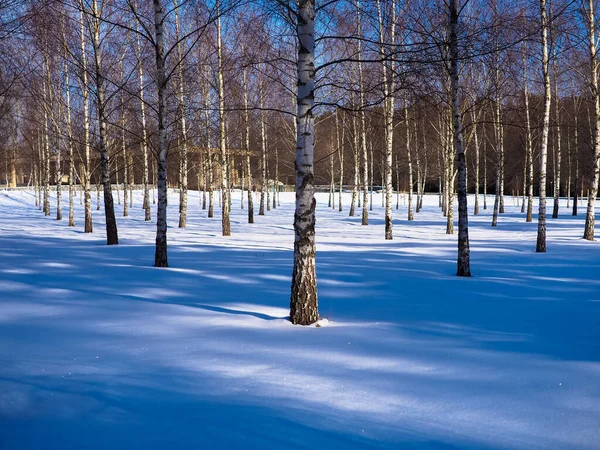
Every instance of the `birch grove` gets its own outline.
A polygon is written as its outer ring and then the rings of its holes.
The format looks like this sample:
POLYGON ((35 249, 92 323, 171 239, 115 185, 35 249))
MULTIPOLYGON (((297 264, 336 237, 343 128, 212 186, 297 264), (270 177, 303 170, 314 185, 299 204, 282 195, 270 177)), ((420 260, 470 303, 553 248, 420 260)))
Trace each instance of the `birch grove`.
POLYGON ((546 252, 560 212, 572 207, 573 217, 587 199, 586 215, 578 218, 584 239, 593 240, 600 168, 600 118, 595 1, 548 3, 544 0, 526 4, 477 0, 415 0, 260 2, 221 0, 212 3, 165 0, 68 0, 43 3, 10 44, 23 46, 22 66, 0 72, 0 156, 8 187, 33 187, 32 201, 48 216, 61 220, 68 190, 68 225, 89 234, 106 225, 106 244, 118 244, 118 232, 139 214, 156 229, 154 266, 169 267, 167 236, 178 228, 203 226, 190 219, 195 208, 202 210, 202 220, 217 220, 223 236, 263 225, 275 214, 289 214, 294 233, 290 301, 290 321, 305 325, 319 321, 316 236, 319 210, 314 195, 324 193, 331 213, 364 227, 365 236, 373 233, 385 243, 419 227, 428 198, 434 198, 441 234, 455 235, 458 276, 471 276, 469 219, 484 220, 493 235, 503 228, 503 213, 517 206, 523 222, 537 222, 536 252, 546 252), (282 203, 286 192, 296 192, 293 214, 282 203), (123 193, 123 213, 115 214, 114 194, 119 202, 123 193), (553 212, 546 217, 546 196, 553 196, 553 212), (103 217, 92 217, 92 204, 105 212, 103 217), (178 227, 170 227, 177 211, 178 227), (198 201, 187 202, 197 191, 198 201))

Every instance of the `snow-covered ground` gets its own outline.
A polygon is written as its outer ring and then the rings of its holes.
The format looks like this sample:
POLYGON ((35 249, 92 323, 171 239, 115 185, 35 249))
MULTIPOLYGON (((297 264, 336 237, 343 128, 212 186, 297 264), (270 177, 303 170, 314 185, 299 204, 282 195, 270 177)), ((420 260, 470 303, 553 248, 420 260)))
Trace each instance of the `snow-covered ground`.
POLYGON ((34 206, 33 192, 0 190, 0 449, 413 449, 600 449, 600 243, 581 240, 585 208, 572 218, 563 200, 560 219, 549 219, 547 254, 534 254, 537 222, 527 224, 511 196, 497 228, 490 228, 492 196, 481 216, 469 218, 473 278, 456 278, 456 236, 445 235, 445 222, 432 195, 413 223, 406 222, 406 205, 394 211, 394 241, 385 241, 380 195, 376 195, 369 227, 360 226, 360 216, 347 217, 348 197, 342 213, 327 208, 327 194, 319 194, 317 216, 317 265, 321 314, 330 322, 321 328, 292 326, 287 320, 293 243, 293 194, 281 194, 282 205, 248 226, 244 210, 239 210, 239 192, 234 194, 232 237, 221 237, 219 207, 211 220, 198 205, 198 193, 190 192, 188 229, 177 229, 177 193, 169 194, 169 269, 153 268, 155 223, 144 223, 139 191, 129 218, 122 218, 122 205, 117 205, 120 245, 106 247, 102 211, 94 211, 94 234, 82 233, 83 213, 77 198, 77 227, 54 220, 55 211, 47 218, 34 206))

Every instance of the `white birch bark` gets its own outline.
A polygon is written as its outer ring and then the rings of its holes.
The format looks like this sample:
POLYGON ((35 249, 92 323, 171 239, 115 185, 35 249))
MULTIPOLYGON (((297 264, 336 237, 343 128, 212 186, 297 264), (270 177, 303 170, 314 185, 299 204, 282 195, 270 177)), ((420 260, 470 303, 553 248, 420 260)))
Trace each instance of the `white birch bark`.
POLYGON ((98 8, 97 0, 93 0, 92 4, 93 24, 92 43, 94 51, 94 56, 97 108, 99 132, 99 144, 101 168, 101 180, 103 187, 104 207, 106 226, 107 245, 114 245, 118 244, 118 233, 115 215, 110 174, 109 154, 108 147, 106 106, 105 83, 102 65, 102 51, 100 37, 101 17, 101 12, 98 8))
POLYGON ((185 97, 185 83, 183 69, 183 60, 184 56, 182 51, 180 37, 180 23, 178 11, 178 2, 174 1, 177 48, 179 84, 178 96, 181 119, 180 121, 181 133, 180 159, 181 163, 180 201, 179 228, 185 228, 187 220, 188 177, 188 148, 186 118, 185 97))
POLYGON ((483 145, 483 153, 484 171, 483 194, 483 209, 487 211, 487 150, 487 146, 485 134, 485 127, 483 130, 483 139, 482 137, 483 145))
MULTIPOLYGON (((166 104, 165 94, 167 81, 166 76, 164 54, 164 38, 163 34, 164 24, 164 10, 161 0, 153 0, 154 12, 155 40, 154 46, 156 62, 158 117, 158 166, 157 171, 158 179, 157 183, 158 187, 157 226, 155 257, 155 267, 168 267, 167 242, 167 166, 168 146, 166 130, 165 124, 166 104)), ((145 190, 146 192, 147 180, 146 180, 145 190)))
POLYGON ((294 220, 294 261, 290 305, 290 319, 293 324, 307 325, 315 322, 319 319, 316 275, 315 218, 316 201, 314 195, 314 143, 315 135, 314 120, 315 58, 314 54, 315 42, 315 0, 299 0, 297 19, 298 51, 297 137, 295 168, 296 172, 296 202, 294 220))
POLYGON ((541 65, 544 87, 544 109, 541 141, 540 145, 539 170, 539 207, 536 252, 546 252, 546 184, 547 152, 550 116, 551 96, 551 89, 549 69, 548 40, 548 33, 547 4, 546 0, 540 0, 541 33, 542 41, 542 65, 541 65))
MULTIPOLYGON (((45 216, 50 216, 50 159, 49 138, 50 140, 49 131, 49 106, 50 108, 49 88, 48 83, 44 75, 42 83, 43 83, 43 98, 44 120, 44 144, 42 149, 43 187, 44 185, 43 210, 45 216)), ((47 56, 45 56, 44 64, 46 69, 46 73, 49 73, 48 63, 47 62, 47 56)))
POLYGON ((275 180, 273 190, 273 197, 272 208, 276 210, 278 200, 279 178, 279 162, 278 149, 278 145, 275 145, 274 153, 275 155, 275 180))
POLYGON ((137 51, 138 77, 139 89, 138 94, 140 101, 140 107, 142 131, 142 140, 140 144, 142 152, 143 166, 142 180, 143 188, 143 201, 142 206, 145 211, 145 221, 150 221, 151 217, 149 183, 148 152, 147 141, 148 143, 145 106, 144 79, 143 64, 141 44, 139 34, 137 37, 137 51))
POLYGON ((446 234, 454 234, 453 210, 454 200, 454 188, 456 172, 455 171, 455 148, 453 142, 453 112, 451 108, 449 111, 450 115, 450 120, 448 121, 447 128, 446 146, 447 152, 447 160, 446 164, 448 169, 447 172, 447 216, 446 214, 447 221, 446 234))
MULTIPOLYGON (((379 24, 379 33, 380 55, 382 59, 382 70, 384 93, 385 144, 384 174, 385 188, 385 240, 393 239, 392 195, 392 165, 394 122, 393 124, 395 100, 394 96, 395 86, 394 82, 393 65, 388 76, 388 65, 385 59, 386 53, 384 30, 384 24, 381 5, 381 1, 377 0, 377 4, 379 24)), ((392 0, 390 7, 391 9, 390 28, 390 40, 393 46, 395 42, 396 8, 396 0, 392 0)))
POLYGON ((470 255, 468 229, 467 181, 464 139, 459 94, 459 58, 460 58, 457 32, 459 16, 458 0, 450 0, 450 70, 453 136, 454 148, 457 170, 458 168, 458 200, 459 204, 458 208, 459 216, 458 224, 459 228, 458 241, 457 276, 470 277, 470 255))
POLYGON ((261 187, 260 200, 259 215, 265 215, 265 205, 268 186, 267 185, 267 149, 266 124, 264 106, 264 87, 263 85, 264 81, 261 76, 259 83, 259 98, 261 134, 261 187))
POLYGON ((412 156, 411 147, 411 142, 410 123, 408 102, 405 94, 404 102, 406 133, 405 140, 407 156, 408 172, 408 220, 410 221, 414 220, 413 203, 413 186, 414 182, 413 177, 412 156))
POLYGON ((252 191, 252 176, 251 165, 250 142, 250 121, 249 112, 248 89, 248 78, 247 69, 244 67, 243 74, 244 104, 244 112, 245 134, 244 138, 245 144, 245 160, 248 189, 248 196, 247 200, 248 206, 248 223, 250 224, 254 223, 254 207, 252 191))
POLYGON ((121 94, 122 110, 122 119, 121 124, 122 128, 121 133, 122 153, 123 159, 123 216, 126 217, 129 215, 129 197, 130 193, 129 178, 128 155, 125 134, 125 105, 123 101, 123 94, 121 94))
POLYGON ((368 189, 368 159, 366 131, 366 117, 365 112, 366 106, 365 102, 364 81, 362 62, 362 24, 360 6, 360 1, 356 0, 357 16, 357 31, 358 37, 357 50, 358 62, 359 84, 360 118, 361 139, 360 139, 362 159, 362 176, 363 194, 362 225, 368 225, 368 208, 369 204, 368 189))
POLYGON ((226 145, 225 122, 225 100, 223 72, 223 63, 221 29, 221 23, 220 0, 217 0, 216 11, 218 17, 216 22, 217 28, 217 46, 218 68, 218 82, 219 104, 219 134, 220 152, 221 174, 221 198, 222 220, 222 236, 230 236, 230 210, 229 189, 228 166, 228 161, 226 145))
POLYGON ((528 200, 527 203, 526 222, 532 222, 533 204, 534 180, 533 144, 531 125, 529 101, 528 76, 527 61, 527 52, 526 41, 524 41, 523 46, 523 89, 525 106, 526 122, 526 145, 527 175, 528 179, 527 184, 528 188, 527 195, 528 200))
POLYGON ((555 120, 556 122, 554 131, 556 138, 556 150, 553 156, 553 162, 554 194, 552 218, 558 218, 559 212, 559 203, 561 179, 560 175, 561 171, 561 134, 560 121, 561 117, 560 112, 560 103, 558 93, 558 72, 556 60, 556 55, 553 62, 555 103, 555 120))
POLYGON ((591 183, 591 187, 589 191, 584 232, 584 239, 594 241, 595 215, 595 206, 598 189, 600 173, 600 93, 598 83, 598 72, 597 45, 594 6, 594 0, 589 0, 588 5, 588 22, 589 42, 590 64, 591 77, 590 80, 590 88, 594 101, 593 147, 594 148, 593 161, 593 171, 591 183))
MULTIPOLYGON (((578 216, 578 207, 577 202, 578 198, 579 184, 580 177, 579 176, 579 156, 578 147, 579 143, 578 134, 578 116, 579 112, 578 103, 574 100, 575 105, 574 112, 574 132, 575 172, 574 176, 575 182, 573 195, 573 199, 572 216, 578 216)), ((576 98, 574 95, 574 99, 576 98)))
MULTIPOLYGON (((341 128, 340 143, 338 149, 338 155, 340 167, 339 176, 339 186, 338 207, 338 211, 341 212, 343 211, 343 205, 342 196, 343 191, 344 157, 344 135, 345 133, 344 118, 346 116, 342 116, 341 123, 342 121, 341 128)), ((336 109, 336 126, 337 128, 339 110, 336 109)))
POLYGON ((471 115, 473 126, 473 133, 475 153, 475 189, 474 210, 473 215, 479 215, 479 211, 480 183, 480 145, 477 127, 477 123, 475 115, 472 110, 471 115))
MULTIPOLYGON (((353 178, 353 186, 349 216, 352 217, 355 215, 355 211, 358 195, 359 197, 359 190, 358 186, 359 182, 359 139, 357 122, 355 112, 352 115, 353 141, 353 161, 354 165, 353 178)), ((352 105, 354 110, 356 105, 352 97, 352 105)))
MULTIPOLYGON (((56 194, 56 220, 62 220, 63 215, 62 212, 62 148, 61 144, 62 138, 62 133, 60 129, 60 121, 63 115, 62 99, 58 99, 60 92, 60 82, 58 82, 59 86, 57 93, 56 88, 52 85, 51 93, 52 103, 57 103, 57 111, 52 110, 52 114, 55 134, 56 156, 55 161, 55 172, 56 194)), ((49 83, 51 83, 50 74, 48 74, 49 78, 49 83)), ((14 178, 16 187, 16 173, 14 178)))
POLYGON ((87 48, 85 35, 83 11, 83 1, 80 1, 80 24, 81 52, 82 60, 81 64, 82 76, 82 89, 84 116, 84 146, 85 162, 83 170, 84 194, 84 233, 93 233, 91 199, 91 169, 90 146, 90 129, 89 98, 87 70, 87 48))

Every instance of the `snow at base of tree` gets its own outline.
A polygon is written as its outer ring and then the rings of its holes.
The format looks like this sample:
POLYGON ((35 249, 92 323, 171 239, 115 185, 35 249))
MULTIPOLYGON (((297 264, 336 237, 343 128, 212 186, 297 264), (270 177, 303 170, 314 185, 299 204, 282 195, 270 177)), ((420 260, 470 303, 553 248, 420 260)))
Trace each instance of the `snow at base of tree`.
MULTIPOLYGON (((94 234, 83 234, 83 209, 75 199, 75 228, 42 213, 34 205, 34 191, 0 191, 0 449, 400 449, 597 449, 600 438, 600 243, 581 240, 585 214, 573 218, 562 199, 560 218, 548 220, 547 253, 535 254, 537 222, 526 223, 518 202, 509 197, 495 229, 491 227, 491 208, 469 217, 472 279, 456 277, 457 235, 446 235, 446 221, 439 211, 437 195, 426 195, 422 211, 409 224, 406 203, 394 210, 394 241, 384 240, 384 209, 376 193, 367 228, 359 216, 347 217, 351 194, 345 194, 343 213, 327 208, 328 193, 317 195, 316 231, 320 326, 296 327, 288 321, 293 249, 294 193, 281 193, 281 206, 247 224, 247 211, 234 207, 231 212, 231 237, 221 237, 220 211, 210 220, 200 208, 197 191, 189 191, 187 229, 178 229, 178 193, 169 189, 168 218, 169 268, 153 268, 156 210, 153 204, 152 223, 145 223, 141 192, 135 191, 128 218, 116 204, 120 245, 107 247, 102 214, 94 215, 94 234)), ((233 205, 239 204, 240 191, 233 191, 233 205)))

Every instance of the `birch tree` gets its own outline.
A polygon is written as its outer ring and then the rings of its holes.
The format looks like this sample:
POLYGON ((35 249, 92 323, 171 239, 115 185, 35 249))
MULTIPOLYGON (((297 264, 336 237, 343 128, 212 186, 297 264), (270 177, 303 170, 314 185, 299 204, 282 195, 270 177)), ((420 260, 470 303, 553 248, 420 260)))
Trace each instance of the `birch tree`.
POLYGON ((176 40, 177 52, 179 64, 178 65, 178 99, 181 118, 180 119, 181 140, 180 153, 181 176, 180 189, 179 228, 185 228, 187 219, 188 175, 188 145, 186 119, 185 92, 185 84, 183 66, 183 54, 182 43, 180 39, 181 34, 180 29, 180 21, 178 11, 178 2, 174 1, 175 12, 176 40))
POLYGON ((118 234, 114 208, 110 171, 107 129, 107 110, 105 86, 105 78, 102 65, 101 30, 102 22, 101 18, 103 11, 98 6, 97 0, 93 0, 91 13, 92 19, 90 24, 92 41, 92 45, 94 52, 94 61, 96 92, 96 106, 98 118, 99 134, 99 146, 101 166, 101 181, 103 186, 104 208, 106 225, 107 245, 118 245, 118 234))
POLYGON ((294 220, 294 259, 290 305, 290 319, 293 324, 308 325, 319 320, 316 271, 315 222, 316 201, 314 195, 314 144, 315 134, 313 109, 314 105, 315 73, 315 0, 298 0, 297 19, 298 52, 297 69, 298 79, 297 106, 297 136, 295 168, 296 172, 296 200, 294 220))
MULTIPOLYGON (((384 94, 385 145, 384 175, 385 183, 385 239, 389 240, 393 239, 392 200, 392 171, 394 120, 394 111, 395 103, 394 93, 395 89, 393 69, 388 72, 388 64, 386 60, 386 47, 384 37, 384 23, 381 4, 381 0, 377 0, 377 4, 379 28, 379 41, 384 94)), ((396 1, 392 0, 390 7, 391 14, 390 21, 390 40, 393 47, 395 43, 396 9, 396 1)))
MULTIPOLYGON (((145 221, 151 221, 151 216, 149 182, 148 153, 148 142, 146 118, 146 108, 143 64, 141 40, 139 33, 136 33, 137 41, 137 53, 138 59, 137 63, 138 67, 138 79, 139 87, 138 94, 140 102, 141 123, 142 131, 142 138, 140 144, 142 152, 143 166, 142 178, 143 190, 143 201, 142 206, 145 212, 145 221)), ((136 24, 136 32, 138 31, 137 22, 136 24)))
POLYGON ((555 145, 553 155, 553 167, 554 189, 553 207, 552 218, 558 218, 559 210, 560 191, 561 179, 560 175, 561 171, 561 126, 560 100, 558 92, 558 83, 559 85, 556 51, 556 42, 554 42, 554 52, 555 52, 553 60, 554 89, 555 105, 555 125, 554 129, 555 141, 555 145))
POLYGON ((91 180, 90 135, 89 95, 88 85, 87 50, 87 41, 85 33, 83 12, 84 10, 83 0, 80 3, 80 13, 79 17, 80 23, 81 64, 81 88, 83 100, 84 124, 84 149, 85 161, 83 169, 84 197, 84 233, 93 233, 93 228, 91 202, 91 180))
POLYGON ((453 138, 458 176, 459 228, 458 243, 457 276, 470 277, 470 257, 468 227, 467 182, 465 152, 461 110, 459 95, 459 61, 460 61, 458 32, 459 14, 458 0, 450 0, 450 19, 449 23, 450 45, 450 72, 453 138))
POLYGON ((547 155, 548 140, 550 120, 551 90, 549 67, 548 33, 547 0, 540 0, 541 35, 542 53, 541 65, 544 89, 544 107, 542 127, 542 134, 540 146, 539 171, 539 207, 536 252, 546 252, 546 177, 547 155))
POLYGON ((532 222, 534 183, 533 143, 531 127, 528 82, 527 55, 527 44, 525 40, 523 43, 523 93, 525 106, 526 128, 526 155, 528 180, 527 182, 528 190, 527 197, 528 195, 526 222, 532 222))
POLYGON ((246 68, 244 68, 243 73, 244 118, 244 125, 245 162, 248 190, 248 195, 247 199, 248 207, 248 223, 250 224, 254 223, 254 205, 252 191, 252 174, 251 167, 250 144, 250 118, 249 113, 248 90, 248 72, 246 68))
MULTIPOLYGON (((64 61, 65 85, 66 112, 66 119, 67 134, 68 146, 69 172, 69 189, 68 193, 69 199, 69 213, 68 226, 75 226, 74 205, 74 187, 75 169, 73 137, 71 114, 70 89, 70 80, 68 62, 67 53, 65 50, 64 61)), ((66 48, 67 44, 65 35, 63 33, 63 44, 66 48)))
POLYGON ((167 163, 168 147, 166 125, 165 127, 166 103, 165 98, 166 94, 167 80, 165 66, 165 50, 163 33, 165 16, 164 11, 164 7, 161 0, 153 0, 154 12, 154 29, 155 43, 154 47, 156 62, 156 76, 158 113, 157 117, 158 121, 158 144, 157 161, 158 165, 157 169, 158 181, 157 229, 156 238, 155 260, 154 267, 168 267, 167 242, 167 163))
POLYGON ((590 71, 591 71, 590 82, 590 89, 592 94, 594 107, 593 140, 593 170, 591 188, 588 196, 588 200, 584 233, 583 237, 587 240, 594 241, 595 211, 595 204, 598 193, 598 188, 600 173, 600 92, 598 84, 598 74, 597 43, 594 7, 594 0, 588 0, 587 16, 589 39, 590 71))
POLYGON ((225 97, 223 74, 223 63, 221 31, 221 20, 220 9, 221 5, 220 0, 217 0, 216 6, 217 12, 216 27, 217 25, 217 45, 218 67, 218 83, 219 105, 219 139, 220 149, 221 181, 221 196, 222 218, 222 236, 228 236, 231 234, 230 227, 230 209, 229 188, 228 165, 228 158, 226 146, 225 121, 225 97))

